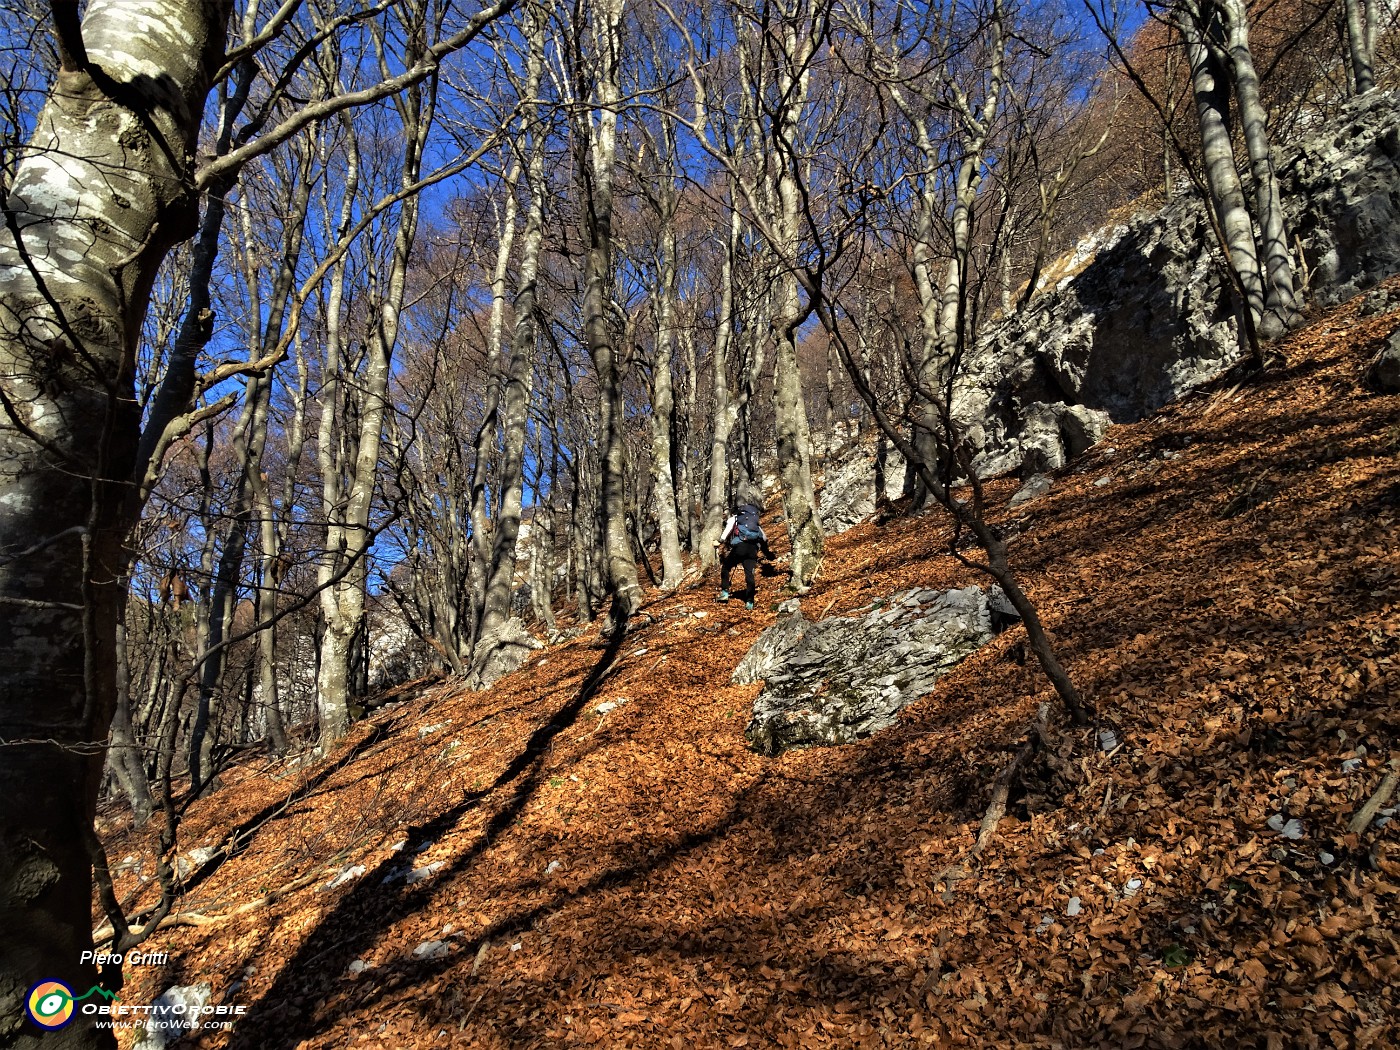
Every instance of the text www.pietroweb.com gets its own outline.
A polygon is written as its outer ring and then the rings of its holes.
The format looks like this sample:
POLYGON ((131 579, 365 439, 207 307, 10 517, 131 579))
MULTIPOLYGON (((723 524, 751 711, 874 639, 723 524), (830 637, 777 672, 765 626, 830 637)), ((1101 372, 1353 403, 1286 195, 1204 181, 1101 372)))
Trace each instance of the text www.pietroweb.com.
POLYGON ((99 1030, 129 1030, 134 1028, 151 1029, 169 1029, 177 1034, 195 1029, 204 1030, 228 1030, 233 1028, 234 1024, 233 1020, 213 1020, 200 1022, 182 1021, 151 1021, 141 1022, 125 1020, 94 1020, 94 1027, 99 1030))

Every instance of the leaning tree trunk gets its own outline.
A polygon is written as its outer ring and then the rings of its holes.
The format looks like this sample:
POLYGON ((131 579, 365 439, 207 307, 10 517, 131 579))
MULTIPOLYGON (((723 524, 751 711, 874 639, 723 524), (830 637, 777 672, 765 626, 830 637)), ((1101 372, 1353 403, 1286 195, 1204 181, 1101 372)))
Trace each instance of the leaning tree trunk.
POLYGON ((104 742, 115 705, 115 634, 121 611, 125 481, 135 458, 138 420, 132 378, 136 347, 155 274, 171 245, 191 235, 197 215, 190 165, 210 79, 222 53, 230 3, 153 0, 118 4, 93 1, 78 35, 76 5, 54 4, 63 18, 62 69, 10 186, 0 248, 0 616, 7 649, 0 676, 0 827, 0 925, 7 945, 0 957, 0 1045, 49 1048, 112 1045, 83 1020, 47 1035, 23 1020, 25 989, 44 976, 87 989, 97 972, 78 958, 92 947, 89 848, 104 742))
POLYGON ((1207 186, 1221 234, 1228 264, 1237 279, 1244 301, 1241 308, 1249 314, 1249 330, 1257 330, 1263 317, 1264 291, 1251 217, 1234 158, 1229 120, 1230 86, 1225 58, 1217 45, 1219 12, 1212 5, 1203 9, 1190 2, 1184 2, 1176 9, 1176 23, 1183 36, 1190 67, 1207 186))
POLYGON ((1271 339, 1277 338, 1298 324, 1292 257, 1289 248, 1289 235, 1281 200, 1267 124, 1267 112, 1260 95, 1259 81, 1249 41, 1247 8, 1244 0, 1221 0, 1227 24, 1227 44, 1244 138, 1253 176, 1264 281, 1264 313, 1259 335, 1271 339))

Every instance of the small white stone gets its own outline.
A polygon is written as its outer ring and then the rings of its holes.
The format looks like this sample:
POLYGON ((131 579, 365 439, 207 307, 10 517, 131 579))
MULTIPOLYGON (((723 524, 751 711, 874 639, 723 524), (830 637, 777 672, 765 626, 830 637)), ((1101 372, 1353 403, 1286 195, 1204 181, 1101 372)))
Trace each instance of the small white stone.
POLYGON ((324 885, 327 890, 335 889, 365 874, 366 868, 362 864, 344 867, 335 877, 324 885))
POLYGON ((1080 897, 1075 896, 1070 898, 1066 907, 1065 912, 1066 916, 1073 917, 1079 915, 1082 910, 1080 897))
POLYGON ((416 868, 408 872, 405 878, 406 884, 413 885, 428 878, 445 867, 445 861, 438 861, 430 864, 416 868))

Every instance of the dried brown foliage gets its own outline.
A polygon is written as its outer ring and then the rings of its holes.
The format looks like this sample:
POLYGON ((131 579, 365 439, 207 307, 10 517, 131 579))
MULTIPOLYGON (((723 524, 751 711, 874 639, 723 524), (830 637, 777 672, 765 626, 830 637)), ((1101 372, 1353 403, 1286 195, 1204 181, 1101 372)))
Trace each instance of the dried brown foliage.
MULTIPOLYGON (((1304 328, 1286 347, 1290 367, 1238 387, 1225 382, 1136 425, 1117 427, 1044 498, 1019 508, 1015 556, 1077 682, 1123 745, 1106 755, 1093 733, 1057 735, 1059 771, 1032 778, 978 862, 949 892, 932 880, 970 848, 990 785, 1048 687, 1019 657, 1019 630, 1000 636, 908 710, 897 727, 858 746, 759 758, 740 738, 754 688, 728 685, 729 671, 771 616, 780 578, 763 580, 759 613, 711 604, 712 584, 651 601, 652 624, 629 637, 614 670, 583 704, 578 687, 599 655, 580 641, 550 649, 487 695, 439 687, 357 726, 336 757, 300 770, 245 764, 231 786, 194 807, 184 827, 187 845, 219 845, 236 825, 252 829, 184 905, 212 917, 267 896, 267 903, 210 925, 164 930, 147 946, 171 952, 169 968, 131 970, 125 997, 141 1003, 171 982, 211 981, 218 1000, 252 1007, 233 1033, 190 1038, 197 1047, 739 1047, 743 1046, 1380 1047, 1400 1045, 1395 916, 1400 869, 1395 827, 1346 830, 1400 751, 1400 552, 1400 398, 1368 393, 1360 383, 1367 355, 1398 317, 1359 319, 1346 307, 1304 328), (421 882, 382 881, 408 862, 391 845, 428 846, 411 864, 443 866, 421 882), (449 945, 445 958, 415 960, 413 947, 437 939, 449 945), (367 872, 333 891, 321 887, 349 863, 367 872), (1297 820, 1302 838, 1282 838, 1269 819, 1297 820), (598 702, 629 701, 600 716, 598 702)), ((945 525, 931 515, 860 527, 832 541, 825 576, 803 601, 809 615, 850 610, 900 587, 968 582, 944 551, 945 525)), ((117 860, 142 844, 113 831, 108 851, 117 860)))

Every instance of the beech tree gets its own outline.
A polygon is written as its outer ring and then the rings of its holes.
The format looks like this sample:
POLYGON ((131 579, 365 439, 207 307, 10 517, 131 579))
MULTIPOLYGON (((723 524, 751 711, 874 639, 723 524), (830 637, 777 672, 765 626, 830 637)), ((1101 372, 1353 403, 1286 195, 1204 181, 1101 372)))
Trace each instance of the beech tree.
MULTIPOLYGON (((511 4, 506 0, 479 12, 379 83, 302 109, 222 157, 196 168, 196 148, 209 89, 241 61, 274 41, 300 5, 292 2, 271 13, 233 55, 225 52, 232 0, 93 0, 82 13, 76 0, 54 0, 51 21, 60 67, 27 147, 19 153, 5 197, 5 228, 0 234, 0 604, 0 635, 11 641, 0 677, 0 914, 14 947, 0 956, 0 1040, 26 1046, 40 1037, 22 1032, 21 997, 37 976, 61 971, 79 981, 96 973, 76 960, 90 946, 91 859, 98 853, 92 825, 106 736, 116 704, 116 642, 127 559, 122 543, 134 520, 130 480, 137 465, 141 422, 132 390, 137 344, 156 275, 170 248, 195 232, 201 192, 322 118, 421 82, 511 4)), ((191 389, 145 421, 154 448, 168 447, 167 430, 189 425, 191 389)), ((76 1024, 47 1045, 97 1045, 111 1039, 76 1024)))
MULTIPOLYGON (((40 1037, 20 1034, 23 990, 55 966, 73 974, 83 948, 90 948, 91 854, 101 749, 115 705, 115 635, 121 612, 125 486, 135 453, 138 422, 130 392, 136 340, 156 270, 172 244, 192 233, 197 204, 192 160, 206 94, 222 59, 230 3, 144 2, 93 2, 79 28, 77 2, 53 7, 62 67, 5 199, 5 229, 0 235, 0 526, 0 634, 11 640, 4 666, 0 730, 0 913, 13 947, 0 956, 0 1038, 21 1046, 40 1037)), ((95 1034, 76 1025, 67 1045, 97 1045, 95 1034)))
POLYGON ((641 588, 627 527, 625 441, 626 420, 623 391, 624 355, 614 291, 615 281, 614 204, 623 55, 623 0, 593 0, 568 15, 564 37, 568 67, 576 169, 581 188, 585 250, 582 307, 582 336, 593 366, 597 387, 599 427, 597 444, 600 467, 600 529, 611 604, 605 634, 621 628, 641 605, 641 588))

